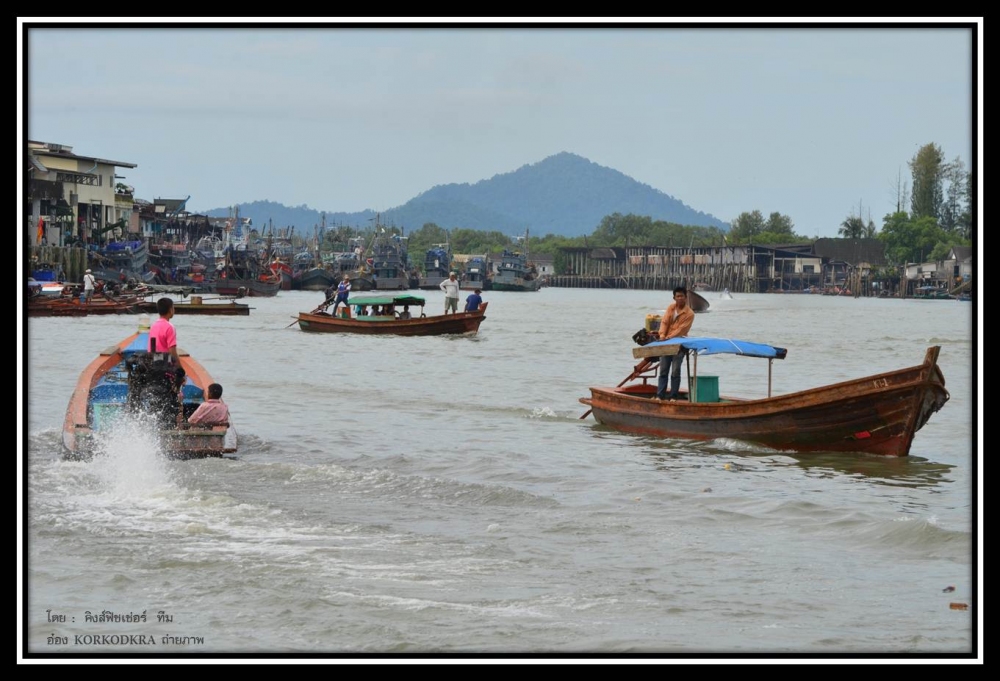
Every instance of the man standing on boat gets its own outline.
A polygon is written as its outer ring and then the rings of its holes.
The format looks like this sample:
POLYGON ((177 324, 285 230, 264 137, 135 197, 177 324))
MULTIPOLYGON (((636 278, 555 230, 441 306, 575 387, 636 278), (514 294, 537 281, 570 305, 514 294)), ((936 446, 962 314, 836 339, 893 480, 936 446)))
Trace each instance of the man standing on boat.
POLYGON ((348 300, 351 287, 349 275, 345 275, 337 288, 337 292, 332 315, 336 316, 338 307, 342 302, 347 307, 349 307, 348 300))
MULTIPOLYGON (((687 336, 692 326, 694 318, 694 312, 687 303, 687 292, 684 286, 673 288, 673 302, 669 305, 661 319, 658 334, 658 341, 687 336)), ((687 350, 679 349, 676 355, 661 357, 656 398, 662 400, 678 400, 681 378, 681 367, 687 355, 687 350), (670 381, 670 393, 666 394, 668 377, 670 381)))
POLYGON ((91 269, 87 269, 83 278, 84 288, 84 300, 86 304, 90 303, 96 288, 96 280, 91 269))
POLYGON ((169 354, 171 364, 179 364, 179 359, 177 348, 177 337, 175 328, 170 321, 175 313, 173 300, 168 297, 163 297, 155 301, 159 318, 150 326, 149 333, 148 351, 169 354))
POLYGON ((439 286, 441 290, 445 292, 445 301, 444 314, 453 313, 457 313, 460 285, 457 279, 457 272, 451 271, 448 280, 443 280, 439 286))

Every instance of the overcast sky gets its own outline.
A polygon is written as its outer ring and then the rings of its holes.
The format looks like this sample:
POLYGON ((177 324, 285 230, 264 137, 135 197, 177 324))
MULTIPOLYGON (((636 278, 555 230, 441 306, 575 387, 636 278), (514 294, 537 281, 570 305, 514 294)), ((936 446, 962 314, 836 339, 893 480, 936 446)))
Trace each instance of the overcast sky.
POLYGON ((322 24, 288 29, 272 22, 251 28, 153 26, 56 28, 45 22, 29 30, 22 92, 27 94, 27 138, 73 146, 75 153, 137 164, 120 172, 141 198, 189 198, 188 209, 202 211, 260 199, 330 211, 383 210, 397 206, 438 184, 477 182, 566 151, 616 170, 728 223, 745 210, 790 215, 798 234, 833 237, 846 217, 857 213, 881 226, 883 216, 895 209, 898 189, 910 186, 909 161, 925 143, 939 144, 949 162, 959 156, 969 170, 978 141, 973 125, 973 66, 978 63, 969 29, 923 25, 772 27, 557 27, 363 28, 322 24))

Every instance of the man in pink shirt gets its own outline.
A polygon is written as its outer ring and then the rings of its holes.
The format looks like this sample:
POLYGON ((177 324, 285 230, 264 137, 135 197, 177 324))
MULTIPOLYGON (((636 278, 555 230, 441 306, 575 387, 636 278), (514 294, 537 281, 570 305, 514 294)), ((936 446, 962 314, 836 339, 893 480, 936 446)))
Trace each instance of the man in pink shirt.
POLYGON ((227 405, 221 401, 222 392, 223 390, 221 385, 217 383, 211 383, 207 389, 208 399, 201 403, 188 419, 188 423, 193 424, 209 425, 228 424, 229 418, 229 413, 227 405))
POLYGON ((168 353, 171 358, 171 362, 175 364, 179 363, 179 358, 177 350, 177 338, 175 329, 170 321, 174 315, 174 304, 171 298, 164 297, 157 300, 157 310, 160 316, 151 326, 149 332, 149 344, 147 350, 153 353, 155 344, 155 353, 168 353))

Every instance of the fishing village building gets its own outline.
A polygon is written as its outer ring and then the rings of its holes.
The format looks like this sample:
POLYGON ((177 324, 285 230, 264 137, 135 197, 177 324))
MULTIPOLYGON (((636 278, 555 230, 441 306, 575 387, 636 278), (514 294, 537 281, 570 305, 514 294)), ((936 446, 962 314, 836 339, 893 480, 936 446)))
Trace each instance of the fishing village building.
POLYGON ((561 249, 557 259, 559 273, 549 277, 549 285, 594 288, 626 288, 668 290, 678 286, 747 292, 794 292, 822 290, 856 281, 858 290, 864 290, 871 285, 873 268, 885 264, 883 247, 878 239, 819 239, 814 244, 786 246, 735 245, 700 247, 574 247, 561 249))
POLYGON ((33 244, 64 245, 75 242, 87 243, 111 231, 116 231, 121 236, 129 227, 133 209, 132 188, 115 180, 124 178, 116 174, 118 168, 136 168, 137 164, 74 154, 71 146, 29 140, 26 185, 26 215, 28 220, 33 244))

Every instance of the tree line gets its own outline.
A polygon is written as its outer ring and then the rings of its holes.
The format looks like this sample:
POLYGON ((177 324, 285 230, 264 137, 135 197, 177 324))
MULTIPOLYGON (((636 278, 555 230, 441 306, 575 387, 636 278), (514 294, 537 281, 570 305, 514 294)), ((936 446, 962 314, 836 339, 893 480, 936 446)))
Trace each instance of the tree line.
MULTIPOLYGON (((860 214, 848 214, 838 229, 839 236, 852 239, 877 238, 884 242, 887 260, 892 265, 943 259, 952 246, 970 246, 972 233, 971 200, 971 175, 960 158, 947 162, 939 145, 929 143, 920 148, 908 163, 912 181, 910 190, 902 183, 896 189, 896 211, 884 216, 881 229, 869 217, 867 221, 860 214)), ((529 237, 527 247, 530 253, 553 255, 558 269, 561 249, 569 247, 614 247, 647 246, 696 248, 730 245, 780 245, 809 244, 817 239, 796 233, 794 223, 790 216, 775 211, 766 216, 757 209, 743 212, 732 220, 729 232, 716 227, 682 225, 633 214, 615 213, 604 217, 589 236, 572 237, 550 234, 529 237)), ((420 266, 426 250, 447 244, 453 253, 471 254, 496 252, 515 247, 512 236, 499 231, 483 231, 463 228, 447 230, 433 223, 426 223, 420 228, 407 234, 411 264, 420 266)), ((366 233, 344 225, 326 231, 322 249, 348 251, 350 238, 366 233)), ((390 232, 401 234, 401 228, 387 227, 390 232)))

